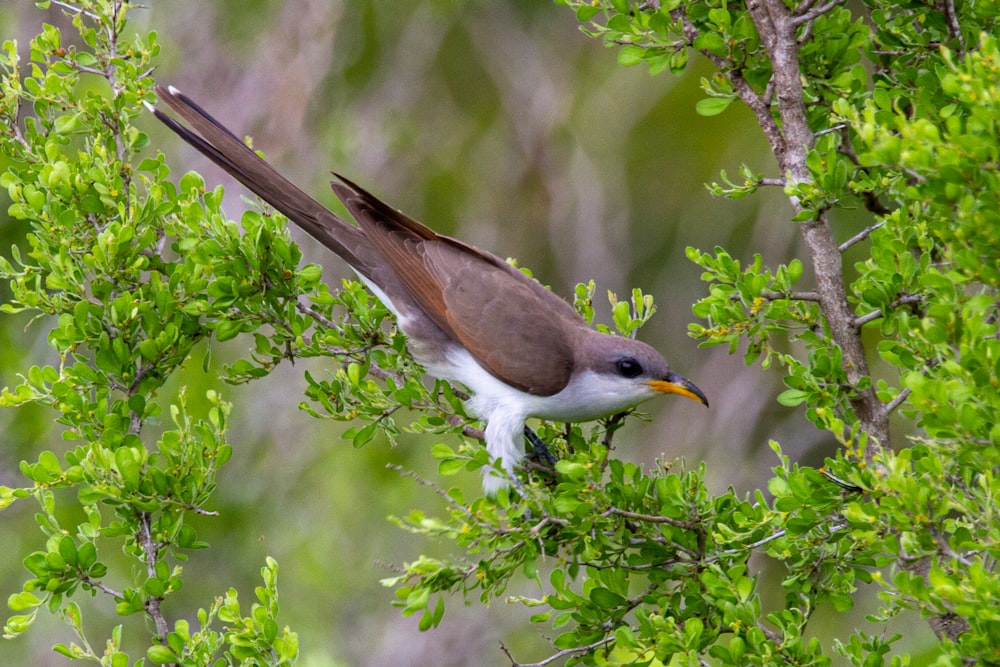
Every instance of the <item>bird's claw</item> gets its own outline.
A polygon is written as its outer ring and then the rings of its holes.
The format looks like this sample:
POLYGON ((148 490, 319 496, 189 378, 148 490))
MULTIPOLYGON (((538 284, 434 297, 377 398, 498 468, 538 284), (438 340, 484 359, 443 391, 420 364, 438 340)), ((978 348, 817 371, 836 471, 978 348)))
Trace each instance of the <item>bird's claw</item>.
POLYGON ((529 427, 525 425, 524 430, 524 434, 526 441, 530 444, 530 448, 526 453, 526 458, 535 463, 549 468, 553 468, 558 460, 552 453, 545 442, 529 427))

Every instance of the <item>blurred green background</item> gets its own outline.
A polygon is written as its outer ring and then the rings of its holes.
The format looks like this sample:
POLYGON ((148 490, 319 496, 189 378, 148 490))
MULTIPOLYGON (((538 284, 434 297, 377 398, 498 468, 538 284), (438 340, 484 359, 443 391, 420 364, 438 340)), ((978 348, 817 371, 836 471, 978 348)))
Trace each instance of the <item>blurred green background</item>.
MULTIPOLYGON (((746 493, 762 487, 776 461, 766 442, 776 438, 795 461, 817 464, 835 443, 773 399, 781 387, 781 371, 764 374, 718 348, 700 349, 686 336, 691 304, 705 292, 696 267, 684 258, 684 248, 722 246, 745 262, 757 251, 772 265, 803 253, 780 191, 737 202, 711 198, 704 186, 724 169, 735 175, 741 162, 775 177, 775 165, 754 121, 738 104, 712 119, 695 115, 699 77, 711 75, 707 63, 694 58, 683 79, 618 67, 615 52, 581 34, 572 12, 545 1, 367 0, 274 2, 171 0, 131 11, 135 30, 157 30, 163 47, 155 80, 181 88, 238 133, 252 134, 256 146, 303 188, 330 203, 329 170, 342 172, 434 229, 517 259, 564 296, 576 282, 596 279, 601 297, 599 318, 607 322, 606 289, 626 297, 634 285, 655 296, 660 310, 640 337, 663 351, 676 370, 695 381, 712 400, 708 411, 689 401, 663 400, 647 404, 649 423, 635 420, 618 436, 616 456, 651 465, 657 457, 707 463, 714 489, 746 493)), ((406 435, 394 449, 381 440, 357 451, 339 437, 343 425, 316 420, 299 410, 306 368, 322 374, 322 364, 291 365, 249 386, 223 386, 195 360, 162 397, 186 385, 192 401, 213 386, 235 405, 230 436, 236 454, 221 475, 215 502, 221 516, 196 522, 212 549, 192 554, 186 568, 186 587, 167 607, 168 618, 194 618, 194 611, 234 585, 248 607, 266 554, 278 558, 283 621, 300 634, 302 665, 505 665, 500 640, 522 661, 538 660, 551 653, 542 628, 527 623, 531 610, 497 600, 488 608, 452 599, 441 628, 420 634, 416 618, 401 618, 378 579, 393 574, 387 566, 447 548, 403 533, 385 519, 417 507, 439 511, 437 496, 384 467, 392 461, 436 479, 430 438, 406 435)), ((0 411, 0 484, 19 485, 18 462, 44 449, 65 450, 49 412, 0 411)), ((54 363, 42 321, 25 330, 28 317, 0 318, 0 384, 9 386, 30 363, 54 363)), ((30 503, 20 503, 0 514, 5 556, 0 562, 0 595, 18 591, 25 572, 19 561, 41 544, 30 503)), ((179 175, 192 168, 227 186, 227 213, 236 219, 247 205, 245 191, 148 117, 140 123, 179 175)), ((43 617, 25 637, 0 643, 0 665, 66 665, 49 647, 74 639, 58 620, 43 617)), ((66 42, 74 33, 61 13, 18 1, 0 7, 0 36, 18 38, 21 54, 43 21, 63 26, 66 42)), ((350 272, 305 235, 295 232, 309 261, 322 262, 331 285, 350 272)), ((102 605, 88 612, 94 639, 119 620, 102 605)), ((8 248, 26 229, 0 218, 0 247, 8 248)), ((216 364, 253 343, 239 340, 211 352, 216 364)), ((442 480, 476 492, 478 477, 442 480)), ((848 237, 861 224, 847 219, 837 233, 848 237)), ((126 634, 143 640, 141 626, 126 625, 126 634)))

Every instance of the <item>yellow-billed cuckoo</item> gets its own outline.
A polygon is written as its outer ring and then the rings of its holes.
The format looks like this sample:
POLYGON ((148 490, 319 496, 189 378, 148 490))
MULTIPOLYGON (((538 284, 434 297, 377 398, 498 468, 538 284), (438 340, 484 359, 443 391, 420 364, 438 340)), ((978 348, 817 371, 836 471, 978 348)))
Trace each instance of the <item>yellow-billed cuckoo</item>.
POLYGON ((705 395, 692 383, 670 370, 665 358, 643 342, 597 332, 565 301, 497 256, 452 238, 443 236, 394 209, 337 173, 332 189, 359 225, 350 225, 279 174, 242 141, 175 88, 156 87, 156 93, 189 127, 150 106, 156 117, 186 141, 348 263, 375 294, 393 311, 414 358, 433 376, 460 382, 473 392, 468 408, 486 422, 485 434, 488 453, 500 460, 505 476, 490 470, 483 481, 490 494, 506 484, 522 455, 526 419, 532 417, 565 422, 589 421, 624 410, 661 393, 674 393, 709 405, 705 395))

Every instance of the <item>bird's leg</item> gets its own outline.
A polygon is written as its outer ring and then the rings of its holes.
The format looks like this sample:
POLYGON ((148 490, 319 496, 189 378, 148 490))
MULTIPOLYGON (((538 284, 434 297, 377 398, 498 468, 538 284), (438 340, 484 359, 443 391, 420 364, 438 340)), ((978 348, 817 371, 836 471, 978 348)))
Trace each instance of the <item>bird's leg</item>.
POLYGON ((546 444, 532 429, 525 425, 524 428, 524 435, 527 441, 530 445, 530 451, 526 451, 526 458, 535 463, 551 468, 556 464, 557 459, 551 452, 546 444))

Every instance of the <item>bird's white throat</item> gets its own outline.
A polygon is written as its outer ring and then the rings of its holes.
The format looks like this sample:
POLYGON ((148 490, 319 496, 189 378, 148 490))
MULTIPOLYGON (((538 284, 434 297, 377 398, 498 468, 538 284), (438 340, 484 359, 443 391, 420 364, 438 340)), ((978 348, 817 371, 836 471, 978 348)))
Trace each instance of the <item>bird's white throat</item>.
POLYGON ((559 393, 549 396, 533 395, 507 385, 488 372, 461 346, 452 346, 448 350, 446 363, 428 364, 427 369, 431 375, 460 382, 470 389, 473 394, 466 404, 470 412, 486 422, 485 435, 487 450, 493 459, 499 459, 503 476, 491 469, 485 473, 484 483, 487 493, 494 493, 513 479, 513 471, 524 456, 524 421, 531 417, 563 422, 588 421, 616 413, 655 396, 656 392, 648 386, 616 375, 601 374, 588 370, 574 374, 569 384, 559 393))

